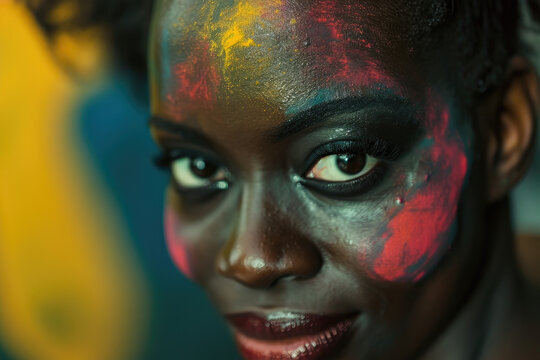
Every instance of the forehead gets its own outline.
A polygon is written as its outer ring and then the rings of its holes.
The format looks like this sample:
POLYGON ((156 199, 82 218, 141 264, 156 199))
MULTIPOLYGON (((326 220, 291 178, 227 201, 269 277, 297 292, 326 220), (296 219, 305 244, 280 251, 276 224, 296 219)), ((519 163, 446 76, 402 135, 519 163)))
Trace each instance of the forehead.
POLYGON ((221 117, 226 116, 223 111, 254 106, 260 108, 247 111, 271 114, 296 112, 319 101, 328 101, 351 94, 359 95, 383 89, 402 95, 413 88, 419 77, 414 57, 415 50, 409 42, 409 13, 399 1, 318 0, 186 1, 164 0, 157 8, 152 35, 151 64, 153 103, 163 104, 169 112, 186 114, 220 108, 221 117))
POLYGON ((335 40, 356 41, 356 45, 369 48, 369 41, 379 43, 389 43, 403 38, 413 12, 399 0, 390 1, 386 0, 268 0, 218 0, 203 1, 186 0, 180 1, 162 0, 157 7, 157 24, 163 29, 168 29, 171 35, 202 37, 210 41, 215 41, 215 46, 221 46, 220 50, 227 52, 238 46, 262 45, 254 41, 253 36, 257 36, 264 40, 270 37, 292 38, 314 36, 321 40, 335 40))

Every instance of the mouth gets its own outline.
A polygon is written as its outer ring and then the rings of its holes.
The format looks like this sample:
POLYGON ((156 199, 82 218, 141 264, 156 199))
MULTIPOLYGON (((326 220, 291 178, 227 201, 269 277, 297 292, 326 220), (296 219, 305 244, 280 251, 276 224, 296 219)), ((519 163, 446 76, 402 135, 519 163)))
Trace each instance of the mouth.
POLYGON ((247 360, 285 360, 289 359, 308 360, 318 360, 335 353, 342 348, 350 337, 354 320, 359 314, 343 314, 321 315, 287 312, 279 312, 265 316, 261 316, 251 313, 236 314, 227 316, 227 320, 235 327, 235 336, 238 347, 243 357, 247 360))

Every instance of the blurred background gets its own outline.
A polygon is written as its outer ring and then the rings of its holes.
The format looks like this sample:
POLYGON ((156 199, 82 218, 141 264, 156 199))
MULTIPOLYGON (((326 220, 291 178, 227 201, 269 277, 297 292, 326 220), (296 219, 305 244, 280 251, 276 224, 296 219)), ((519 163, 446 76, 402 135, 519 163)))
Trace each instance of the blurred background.
MULTIPOLYGON (((118 0, 103 1, 103 7, 92 7, 89 1, 35 1, 0 0, 0 359, 62 360, 67 359, 239 359, 225 327, 200 289, 179 274, 167 255, 162 229, 163 193, 168 175, 153 168, 152 158, 157 152, 147 129, 148 105, 144 57, 147 21, 152 1, 118 0), (123 11, 128 7, 138 7, 139 11, 123 11), (80 10, 86 17, 77 17, 80 10)), ((516 244, 522 267, 531 282, 540 283, 540 150, 529 174, 514 195, 515 221, 520 237, 516 244)), ((523 33, 529 47, 538 49, 530 58, 540 66, 540 32, 526 15, 523 33)))

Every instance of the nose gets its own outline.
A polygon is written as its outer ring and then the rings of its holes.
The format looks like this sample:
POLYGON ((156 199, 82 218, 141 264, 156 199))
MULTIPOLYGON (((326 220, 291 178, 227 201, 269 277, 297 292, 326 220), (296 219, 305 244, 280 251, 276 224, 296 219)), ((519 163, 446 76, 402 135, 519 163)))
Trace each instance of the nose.
POLYGON ((216 263, 217 270, 221 275, 234 280, 250 288, 269 288, 281 281, 307 279, 317 275, 322 265, 322 258, 320 252, 314 243, 305 234, 293 220, 295 214, 287 214, 275 199, 265 198, 261 191, 246 191, 242 198, 235 228, 218 255, 216 263))

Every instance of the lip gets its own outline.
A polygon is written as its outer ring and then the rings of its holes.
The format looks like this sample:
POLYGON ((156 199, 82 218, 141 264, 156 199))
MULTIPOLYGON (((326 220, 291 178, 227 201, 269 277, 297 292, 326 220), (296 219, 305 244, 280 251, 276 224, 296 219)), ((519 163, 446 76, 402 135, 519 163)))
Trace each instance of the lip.
POLYGON ((289 312, 278 312, 263 316, 252 313, 235 314, 227 316, 227 320, 232 324, 235 329, 236 342, 241 353, 246 360, 283 360, 287 359, 316 360, 321 359, 340 350, 349 338, 354 320, 359 315, 356 313, 323 315, 289 312))

